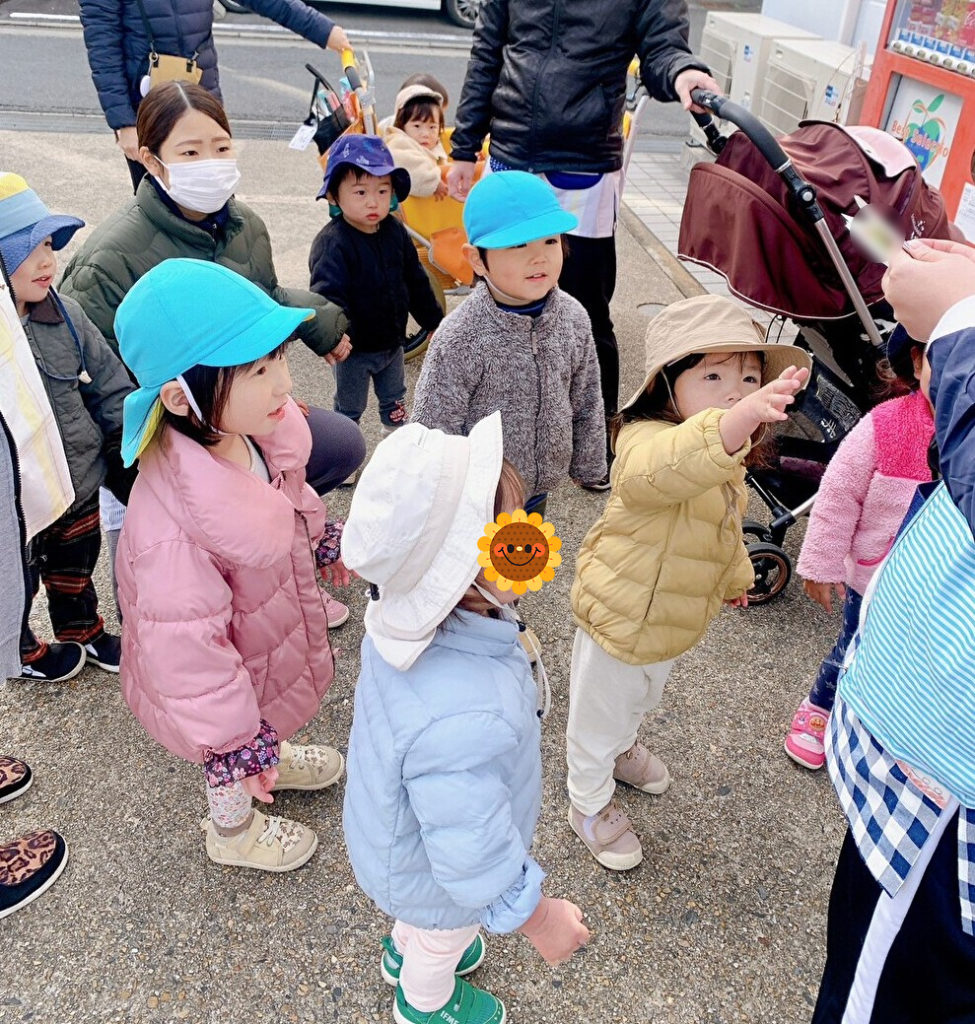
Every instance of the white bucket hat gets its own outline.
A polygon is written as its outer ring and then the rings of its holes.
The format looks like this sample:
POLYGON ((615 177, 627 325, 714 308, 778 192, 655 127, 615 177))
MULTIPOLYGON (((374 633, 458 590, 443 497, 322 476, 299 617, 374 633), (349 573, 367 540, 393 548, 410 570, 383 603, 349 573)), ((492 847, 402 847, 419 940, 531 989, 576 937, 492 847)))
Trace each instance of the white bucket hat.
POLYGON ((380 598, 371 600, 365 616, 366 629, 384 660, 400 670, 408 669, 432 640, 437 627, 456 605, 479 572, 477 541, 494 517, 494 503, 503 457, 501 414, 496 412, 477 423, 467 437, 448 435, 413 422, 401 428, 380 443, 357 484, 341 542, 343 562, 377 587, 380 598))

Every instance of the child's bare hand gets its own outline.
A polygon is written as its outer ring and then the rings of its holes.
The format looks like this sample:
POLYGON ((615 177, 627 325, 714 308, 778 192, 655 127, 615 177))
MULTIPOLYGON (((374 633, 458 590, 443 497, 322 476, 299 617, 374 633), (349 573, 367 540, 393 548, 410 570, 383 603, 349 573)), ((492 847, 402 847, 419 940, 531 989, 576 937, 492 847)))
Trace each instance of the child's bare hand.
POLYGON ((310 409, 306 402, 298 398, 294 398, 295 403, 303 415, 308 418, 310 414, 310 409))
POLYGON ((841 602, 845 600, 846 593, 844 583, 821 583, 810 580, 803 580, 803 589, 808 597, 823 607, 827 613, 832 614, 832 593, 835 588, 837 600, 841 602))
POLYGON ((795 395, 803 385, 808 375, 808 369, 790 366, 777 378, 741 400, 738 406, 747 406, 750 412, 756 417, 757 423, 781 421, 787 419, 788 414, 785 410, 794 400, 795 395))
POLYGON ((563 899, 555 899, 543 896, 533 914, 520 929, 550 966, 555 966, 568 960, 576 950, 587 943, 590 937, 589 929, 583 924, 583 913, 575 904, 563 899))
POLYGON ((241 783, 244 790, 253 798, 264 803, 272 803, 274 799, 270 792, 277 783, 279 773, 277 767, 271 767, 256 775, 247 776, 241 783))
POLYGON ((348 336, 345 333, 333 349, 322 358, 330 365, 334 365, 345 360, 351 354, 352 346, 348 336))
POLYGON ((748 595, 746 593, 737 597, 729 599, 725 599, 724 604, 730 607, 739 608, 747 608, 748 604, 748 595))
POLYGON ((448 188, 445 182, 442 179, 438 184, 434 195, 436 199, 441 200, 447 197, 449 193, 448 188))
POLYGON ((359 575, 347 568, 340 557, 334 562, 320 566, 320 572, 324 581, 334 586, 343 587, 348 586, 352 578, 359 575))

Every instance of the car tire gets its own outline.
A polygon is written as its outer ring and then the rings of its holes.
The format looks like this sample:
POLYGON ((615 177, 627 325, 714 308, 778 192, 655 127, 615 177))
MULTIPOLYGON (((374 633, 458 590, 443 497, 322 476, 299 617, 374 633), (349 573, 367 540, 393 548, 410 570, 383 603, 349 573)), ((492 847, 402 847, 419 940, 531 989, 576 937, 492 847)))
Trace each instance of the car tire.
POLYGON ((443 7, 445 12, 452 22, 463 28, 473 29, 480 0, 444 0, 443 7))

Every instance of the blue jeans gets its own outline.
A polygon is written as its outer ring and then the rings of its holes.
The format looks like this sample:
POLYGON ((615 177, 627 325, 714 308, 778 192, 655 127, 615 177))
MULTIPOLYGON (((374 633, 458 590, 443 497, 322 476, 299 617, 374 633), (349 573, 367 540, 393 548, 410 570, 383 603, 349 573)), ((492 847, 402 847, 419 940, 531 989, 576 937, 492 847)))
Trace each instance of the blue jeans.
POLYGON ((405 422, 405 415, 393 420, 392 415, 402 408, 405 414, 404 398, 406 394, 404 353, 402 347, 376 352, 358 352, 353 350, 347 359, 333 367, 336 383, 334 410, 357 422, 367 407, 369 384, 371 379, 379 405, 380 418, 384 426, 395 427, 405 422))
POLYGON ((832 651, 823 659, 816 680, 809 694, 809 701, 827 712, 831 712, 835 699, 837 680, 848 647, 858 627, 862 599, 862 595, 847 586, 843 609, 843 618, 841 630, 832 651))

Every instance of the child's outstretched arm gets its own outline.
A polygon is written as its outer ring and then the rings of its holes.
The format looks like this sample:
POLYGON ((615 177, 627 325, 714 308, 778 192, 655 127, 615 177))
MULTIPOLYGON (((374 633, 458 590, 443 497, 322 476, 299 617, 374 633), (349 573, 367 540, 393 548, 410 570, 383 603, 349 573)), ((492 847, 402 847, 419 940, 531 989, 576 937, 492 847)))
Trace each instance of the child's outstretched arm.
POLYGON ((761 424, 781 421, 788 418, 787 408, 808 377, 808 369, 790 366, 777 378, 736 403, 723 416, 719 428, 726 452, 732 454, 741 448, 761 424))

